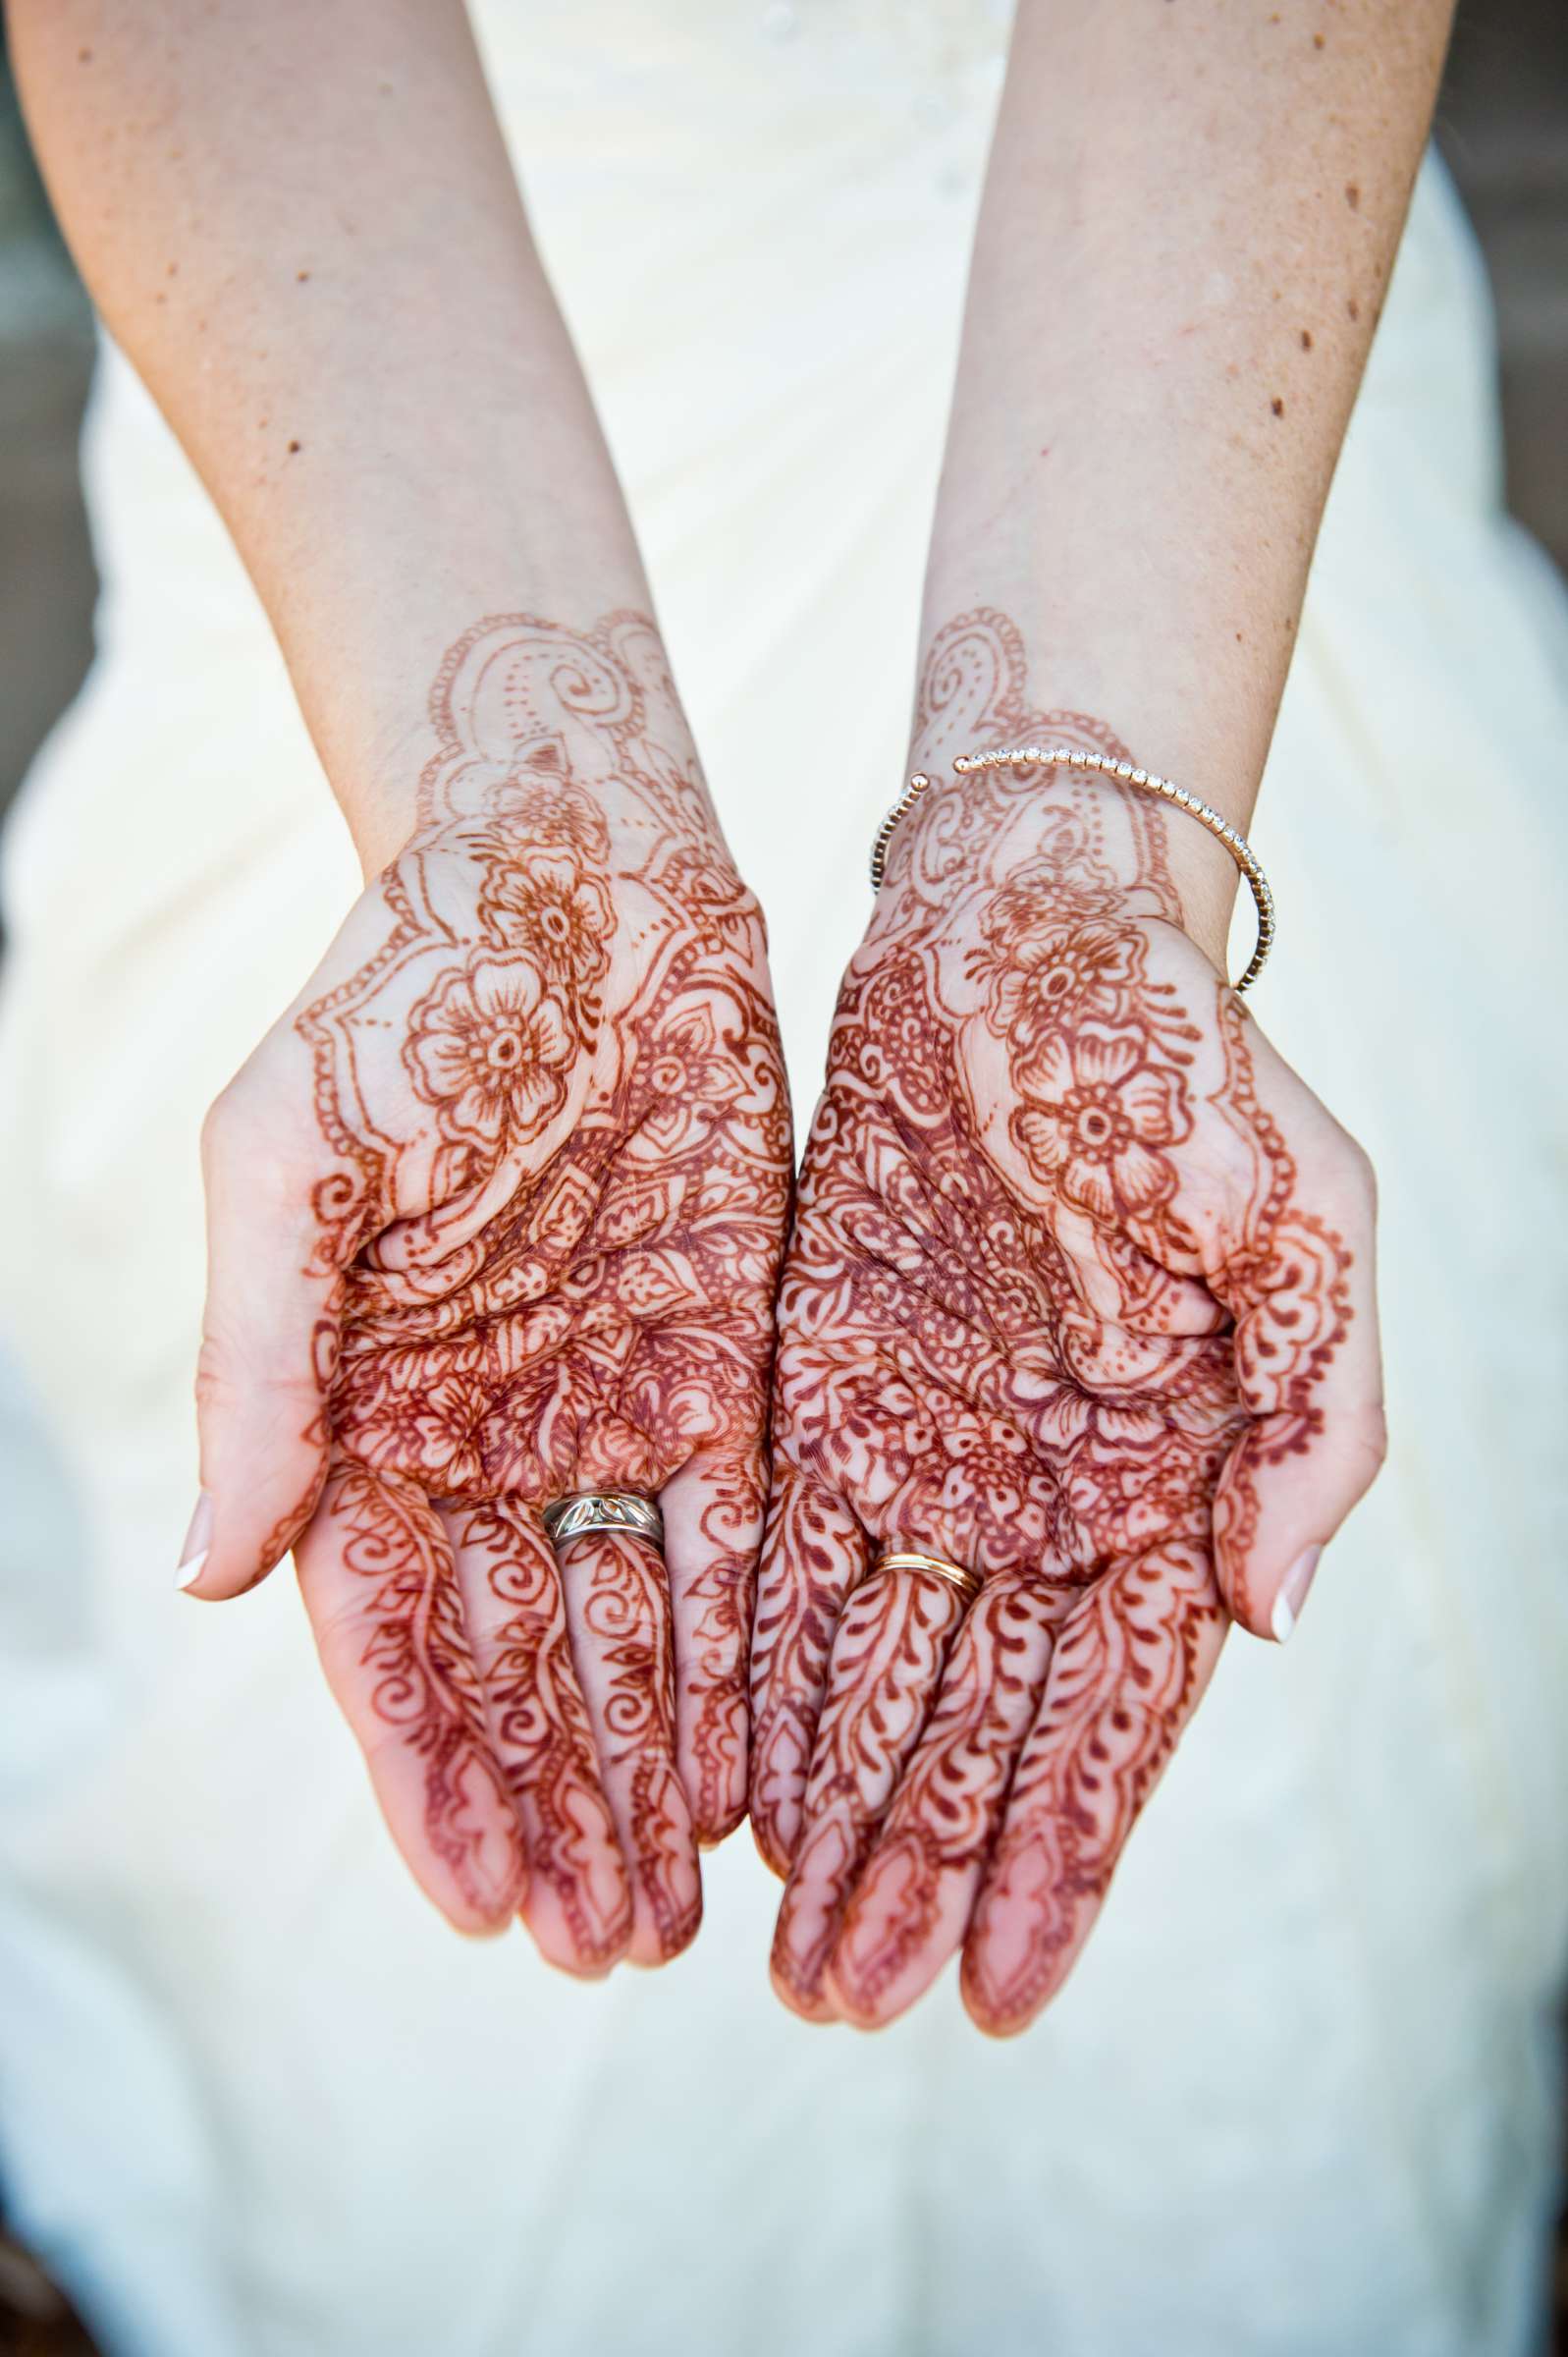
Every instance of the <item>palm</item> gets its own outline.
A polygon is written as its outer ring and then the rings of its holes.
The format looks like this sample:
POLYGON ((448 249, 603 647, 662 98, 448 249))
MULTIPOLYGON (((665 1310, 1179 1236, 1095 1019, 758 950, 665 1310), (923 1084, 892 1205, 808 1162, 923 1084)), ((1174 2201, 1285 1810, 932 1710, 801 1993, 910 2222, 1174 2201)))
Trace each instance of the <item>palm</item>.
POLYGON ((773 1503, 756 1637, 753 1816, 765 1850, 788 1879, 774 1953, 780 1993, 803 2012, 879 2022, 910 2002, 960 1941, 968 2005, 987 2029, 1020 2028, 1060 1982, 1092 1922, 1130 1826, 1201 1693, 1271 1521, 1288 1524, 1325 1429, 1324 1384, 1351 1327, 1344 1233, 1302 1207, 1340 1199, 1343 1139, 1157 904, 1109 875, 1072 812, 1035 808, 1027 855, 950 864, 922 838, 845 977, 781 1295, 773 1503), (985 1580, 968 1614, 953 1587, 917 1572, 865 1576, 887 1546, 934 1552, 985 1580))
POLYGON ((367 893, 262 1070, 268 1096, 290 1100, 312 1208, 331 1464, 297 1558, 329 1676, 364 1747, 395 1833, 420 1879, 456 1921, 480 1929, 520 1906, 548 1954, 578 1969, 601 1969, 624 1950, 654 1962, 689 1939, 700 1905, 693 1838, 718 1839, 744 1810, 746 1739, 742 1663, 763 1491, 762 1444, 772 1301, 788 1182, 788 1122, 759 915, 693 813, 690 781, 660 751, 631 661, 636 626, 591 650, 536 626, 499 625, 454 669, 452 743, 435 822, 367 893), (572 1542, 559 1573, 536 1509, 591 1486, 663 1497, 669 1576, 639 1542, 608 1534, 572 1542), (560 710, 541 728, 542 675, 560 710))

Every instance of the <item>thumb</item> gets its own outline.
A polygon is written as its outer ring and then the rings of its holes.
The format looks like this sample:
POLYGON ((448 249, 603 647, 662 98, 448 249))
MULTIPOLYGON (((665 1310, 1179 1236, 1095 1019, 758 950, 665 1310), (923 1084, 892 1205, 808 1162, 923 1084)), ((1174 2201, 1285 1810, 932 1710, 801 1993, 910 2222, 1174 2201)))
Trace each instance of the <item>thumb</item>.
POLYGON ((290 1146, 297 1133, 294 1099, 266 1081, 259 1056, 215 1102, 203 1126, 202 1151, 207 1212, 208 1279, 196 1386, 201 1490, 182 1556, 178 1585, 203 1600, 235 1597, 258 1583, 281 1560, 311 1516, 325 1479, 328 1457, 327 1400, 339 1348, 341 1277, 322 1251, 323 1232, 312 1205, 315 1174, 290 1146))
POLYGON ((1293 1631, 1324 1547, 1371 1484, 1386 1451, 1374 1270, 1375 1189, 1369 1163, 1346 1137, 1341 1163, 1314 1192, 1321 1213, 1284 1209, 1258 1254, 1227 1272, 1226 1296, 1234 1314, 1237 1375, 1251 1420, 1235 1442, 1220 1474, 1214 1508, 1216 1570, 1233 1618, 1252 1633, 1283 1643, 1293 1631))

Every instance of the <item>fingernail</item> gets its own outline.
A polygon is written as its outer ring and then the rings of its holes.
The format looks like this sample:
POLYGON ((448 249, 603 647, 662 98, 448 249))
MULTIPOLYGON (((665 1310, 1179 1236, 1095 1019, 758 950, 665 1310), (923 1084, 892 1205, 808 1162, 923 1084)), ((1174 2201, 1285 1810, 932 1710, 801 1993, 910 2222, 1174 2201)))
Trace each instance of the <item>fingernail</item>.
POLYGON ((1271 1626, 1275 1641, 1284 1644, 1292 1635, 1323 1551, 1320 1544, 1306 1550, 1292 1564, 1284 1576, 1271 1616, 1271 1626))
POLYGON ((209 1551, 213 1528, 214 1510, 212 1498, 204 1490, 199 1495, 183 1546, 177 1576, 177 1587, 182 1591, 189 1588, 199 1579, 209 1551))

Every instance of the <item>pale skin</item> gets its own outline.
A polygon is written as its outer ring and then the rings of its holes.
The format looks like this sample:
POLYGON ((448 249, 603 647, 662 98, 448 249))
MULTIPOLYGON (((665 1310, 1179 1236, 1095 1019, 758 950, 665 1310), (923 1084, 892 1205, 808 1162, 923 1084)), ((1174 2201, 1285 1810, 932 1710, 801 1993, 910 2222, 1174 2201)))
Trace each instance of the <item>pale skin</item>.
POLYGON ((334 945, 207 1118, 209 1281, 197 1389, 202 1497, 184 1555, 190 1595, 238 1597, 293 1549, 325 1666, 413 1874, 460 1929, 495 1931, 519 1911, 550 1960, 578 1972, 666 1960, 693 1936, 701 1910, 697 1854, 745 1810, 745 1645, 765 1481, 766 1366, 789 1176, 787 1117, 759 912, 736 879, 659 644, 635 539, 574 354, 538 261, 462 8, 448 0, 53 6, 19 0, 8 18, 27 113, 63 225, 106 321, 146 381, 213 496, 259 591, 368 882, 334 945), (632 1540, 576 1541, 557 1571, 536 1517, 550 1496, 611 1481, 664 1498, 667 1573, 632 1540), (373 1202, 343 1227, 321 1189, 368 1182, 373 1202), (461 1086, 462 1054, 494 1088, 461 1086))
MULTIPOLYGON (((238 1596, 293 1546, 335 1684, 373 1760, 387 1752, 341 1642, 356 1591, 330 1534, 355 1405, 333 1387, 359 1299, 352 1257, 328 1267, 300 1199, 323 1157, 300 1026, 387 920, 380 876, 433 855, 466 879, 474 850, 420 791, 437 755, 428 694, 446 656, 487 618, 537 618, 577 637, 650 604, 632 530, 570 345, 538 263, 461 8, 443 0, 199 9, 186 0, 8 0, 18 82, 58 211, 95 299, 201 472, 255 581, 368 882, 340 943, 215 1110, 207 1130, 212 1278, 198 1395, 204 1496, 194 1595, 238 1596), (253 1149, 263 1134, 300 1184, 269 1183, 253 1149)), ((1429 125, 1450 8, 1307 0, 1239 12, 1215 0, 1023 0, 985 195, 925 595, 924 648, 976 610, 1007 616, 1026 656, 1028 712, 1095 715, 1122 745, 1248 825, 1287 667, 1314 539, 1429 125)), ((782 1294, 781 1448, 752 1682, 761 1739, 751 1802, 763 1852, 791 1882, 774 1973, 784 1999, 813 2018, 891 2019, 963 1945, 966 2000, 984 2029, 1020 2028, 1070 1967, 1135 1813, 1212 1666, 1224 1612, 1259 1636, 1288 1633, 1320 1549, 1375 1472, 1383 1446, 1371 1275, 1372 1181, 1361 1153, 1261 1041, 1252 1057, 1308 1213, 1345 1238, 1350 1310, 1306 1451, 1257 1476, 1262 1511, 1228 1533, 1181 1529, 1203 1651, 1069 1906, 1041 1888, 1060 1866, 1060 1791, 1040 1742, 1017 1768, 1062 1643, 1072 1553, 970 1565, 1018 1584, 1034 1649, 1023 1682, 1002 1680, 981 1604, 971 1637, 946 1627, 901 1671, 892 1753, 834 1786, 811 1763, 891 1672, 857 1606, 834 1644, 855 1550, 879 1535, 877 1437, 838 1448, 833 1473, 842 1548, 826 1584, 789 1544, 790 1345, 808 1339, 843 1359, 871 1346, 852 1304, 827 1323, 802 1283, 782 1294), (884 1825, 918 1828, 923 1727, 966 1707, 984 1719, 993 1681, 993 1804, 946 1864, 933 1925, 889 1974, 867 1869, 884 1825), (827 1869, 812 1814, 833 1807, 854 1828, 827 1869), (808 1609, 822 1623, 815 1650, 764 1639, 808 1609), (1013 1969, 1053 1917, 1049 1966, 1013 1969)), ((581 1971, 672 1954, 696 1926, 696 1846, 735 1822, 745 1750, 698 1735, 734 1685, 745 1629, 681 1608, 724 1560, 727 1599, 745 1587, 759 1536, 765 1368, 750 1340, 734 1343, 741 1391, 686 1460, 668 1440, 635 1469, 675 1485, 670 1588, 636 1659, 660 1692, 618 1751, 606 1716, 617 1675, 564 1582, 579 1706, 567 1710, 584 1793, 615 1834, 539 1873, 529 1753, 479 1713, 481 1878, 457 1881, 402 1768, 377 1779, 395 1830, 423 1885, 463 1929, 492 1929, 519 1910, 552 1959, 581 1971), (724 1547, 688 1507, 724 1463, 724 1547), (636 1822, 657 1792, 656 1838, 636 1822)), ((784 1235, 766 969, 743 899, 730 966, 692 985, 707 1008, 752 993, 712 1085, 759 1173, 730 1308, 750 1338, 784 1235)), ((733 870, 677 714, 658 691, 659 727, 577 756, 609 834, 585 892, 606 892, 628 938, 658 866, 645 765, 673 759, 688 777, 675 829, 725 898, 733 870)), ((1193 1019, 1223 959, 1235 871, 1196 827, 1159 817, 1158 847, 1122 863, 1122 930, 1153 926, 1193 1019)), ((1053 1234, 1079 1166, 1050 1145, 1055 1099, 1013 1105, 1008 1069, 986 1062, 977 1151, 1053 1234), (1039 1152, 1012 1164, 1002 1139, 1016 1111, 1039 1152)), ((912 902, 913 827, 857 965, 942 941, 933 975, 985 952, 987 909, 931 874, 912 902)), ((627 957, 572 1088, 610 1124, 650 964, 627 957)), ((792 1268, 805 1269, 841 1147, 814 1145, 792 1268)), ((460 1537, 454 1542, 480 1688, 498 1645, 460 1537)), ((508 802, 503 856, 558 891, 554 858, 508 802)), ((645 640, 617 627, 591 643, 640 695, 645 640)), ((926 712, 911 752, 929 767, 962 749, 926 712)), ((468 973, 500 937, 479 918, 452 937, 468 973)), ((934 1548, 974 1543, 962 1518, 898 1537, 934 1548)), ((1225 1320, 1225 1254, 1217 1243, 1201 1274, 1225 1320)), ((1234 1058, 1204 1063, 1224 1125, 1234 1058)), ((520 1021, 542 1057, 556 1051, 527 993, 520 1021)), ((533 1511, 541 1459, 502 1494, 533 1511)), ((972 1046, 982 1009, 941 1001, 972 1046)), ((998 850, 996 831, 970 843, 970 874, 998 850)), ((1005 707, 963 706, 983 735, 1005 707)), ((451 1468, 425 1487, 445 1514, 451 1468)), ((683 1000, 668 1018, 693 1054, 683 1000)))
MULTIPOLYGON (((1256 1514, 1237 1517, 1221 1452, 1187 1507, 1199 1552, 1181 1554, 1176 1519, 1111 1536, 1104 1572, 1076 1507, 1096 1472, 1084 1419, 1173 1413, 1152 1365, 1130 1391, 1106 1379, 1101 1338, 1054 1399, 1061 1425, 1033 1421, 1040 1345, 1051 1359, 1053 1253, 1012 1239, 1039 1284, 1034 1332, 969 1376, 1012 1401, 991 1429, 1016 1447, 996 1475, 992 1518, 961 1516, 945 1487, 910 1529, 897 1465, 901 1437, 918 1423, 938 1448, 968 1411, 959 1328, 943 1340, 950 1254, 988 1256, 984 1231, 941 1207, 958 1173, 972 1197, 983 1167, 1081 1273, 1089 1240, 1066 1176, 1019 1153, 1011 1124, 1056 1122, 1076 1035, 1062 1025, 1019 1068, 966 1011, 965 961, 990 956, 989 860, 1030 858, 1029 828, 949 778, 952 756, 1029 739, 1103 741, 1051 715, 1096 716, 1137 762, 1186 783, 1247 830, 1288 667, 1313 545, 1429 127, 1451 10, 1429 4, 1227 6, 1220 0, 1022 0, 985 191, 924 601, 925 662, 953 634, 968 654, 917 715, 909 761, 940 780, 891 850, 888 883, 846 982, 781 1301, 774 1497, 753 1649, 753 1827, 786 1886, 773 1958, 779 1995, 808 2018, 878 2027, 908 2005, 960 1947, 964 2001, 983 2030, 1022 2029, 1071 1969, 1136 1815, 1206 1683, 1227 1619, 1274 1642, 1291 1633, 1323 1549, 1377 1471, 1385 1443, 1372 1281, 1373 1178, 1363 1153, 1249 1025, 1249 1068, 1276 1115, 1299 1195, 1343 1239, 1350 1313, 1300 1449, 1256 1468, 1256 1514), (928 1108, 897 1115, 898 1158, 891 1167, 857 1080, 884 968, 902 1012, 928 991, 932 1041, 953 1041, 959 1070, 987 1038, 978 1095, 954 1082, 955 1140, 928 1108), (985 1553, 998 1577, 959 1626, 950 1590, 907 1572, 925 1607, 857 1582, 880 1542, 985 1553), (856 1297, 853 1237, 880 1214, 931 1264, 895 1305, 869 1263, 856 1297), (848 1371, 877 1357, 880 1317, 901 1338, 885 1370, 907 1387, 892 1419, 844 1403, 848 1371), (998 1546, 1026 1476, 1058 1505, 1020 1564, 998 1546), (897 1206, 903 1156, 913 1157, 932 1215, 897 1206), (996 630, 971 616, 998 613, 1016 636, 1016 685, 996 630), (935 1317, 929 1362, 912 1343, 924 1311, 935 1317), (1022 1068, 1047 1086, 1046 1102, 1018 1094, 1022 1068)), ((1106 956, 1153 956, 1212 1053, 1206 977, 1223 970, 1236 869, 1194 822, 1157 812, 1141 821, 1175 897, 1166 920, 1188 939, 1155 950, 1130 884, 1106 956)), ((1223 1201, 1247 1126, 1229 1081, 1169 1151, 1169 1184, 1223 1201), (1223 1182, 1209 1162, 1218 1118, 1228 1139, 1223 1182)), ((1234 1198, 1207 1247, 1206 1285, 1221 1318, 1242 1252, 1234 1198)), ((894 1107, 928 1052, 915 1025, 876 1068, 894 1107)), ((1022 936, 1014 997, 1040 1012, 1049 925, 1022 936)), ((1090 1255, 1099 1311, 1138 1327, 1101 1235, 1090 1255)), ((1034 785, 1038 818, 1072 799, 1058 779, 1034 785)), ((1123 1039, 1146 1004, 1132 991, 1113 1010, 1123 1039)), ((1182 1254, 1144 1235, 1156 1262, 1174 1270, 1182 1254)))

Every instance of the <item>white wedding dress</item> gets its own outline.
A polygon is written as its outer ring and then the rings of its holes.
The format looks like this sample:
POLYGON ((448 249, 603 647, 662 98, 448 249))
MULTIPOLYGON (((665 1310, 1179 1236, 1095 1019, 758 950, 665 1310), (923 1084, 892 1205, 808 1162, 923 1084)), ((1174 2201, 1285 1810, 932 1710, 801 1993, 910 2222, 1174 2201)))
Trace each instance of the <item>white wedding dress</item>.
MULTIPOLYGON (((1568 1630, 1561 1083, 1568 608, 1553 575, 1502 513, 1488 316, 1479 258, 1440 168, 1428 164, 1332 499, 1256 833, 1277 890, 1282 933, 1257 1012, 1379 1166, 1392 1458, 1327 1563, 1290 1652, 1234 1640, 1068 1991, 1026 2039, 993 2047, 967 2026, 950 1982, 879 2039, 806 2028, 772 2000, 765 1968, 775 1890, 743 1836, 708 1862, 705 1931, 671 1971, 580 1988, 541 1967, 523 1936, 465 1946, 419 1899, 385 1836, 285 1573, 241 1605, 195 1610, 171 1584, 196 1476, 189 1394, 203 1279, 196 1134, 203 1106, 315 961, 357 879, 261 614, 203 494, 124 361, 105 349, 85 427, 85 476, 103 580, 96 667, 37 764, 7 843, 0 1268, 0 2175, 18 2220, 121 2357, 1489 2357, 1538 2348, 1560 2116, 1555 2010, 1568 1946, 1568 1630)), ((766 899, 800 1114, 810 1113, 838 973, 865 918, 868 836, 900 778, 922 569, 972 220, 1006 31, 1001 10, 852 0, 514 0, 479 23, 538 228, 627 484, 691 716, 739 859, 766 899)))

